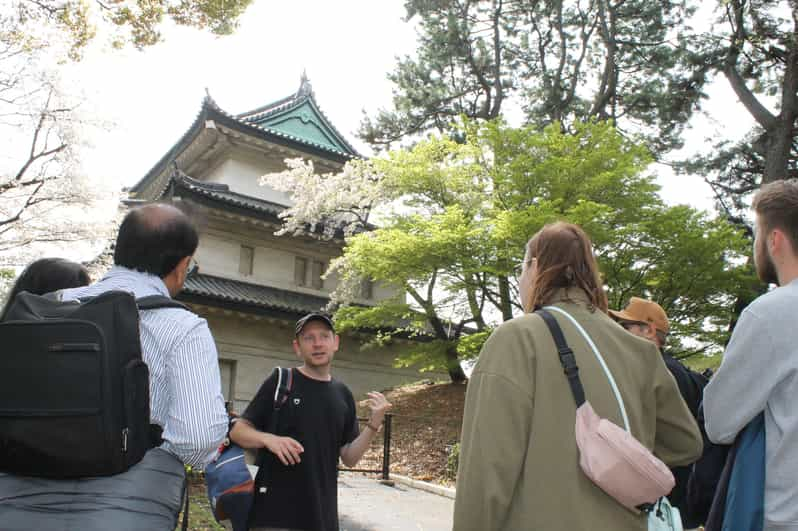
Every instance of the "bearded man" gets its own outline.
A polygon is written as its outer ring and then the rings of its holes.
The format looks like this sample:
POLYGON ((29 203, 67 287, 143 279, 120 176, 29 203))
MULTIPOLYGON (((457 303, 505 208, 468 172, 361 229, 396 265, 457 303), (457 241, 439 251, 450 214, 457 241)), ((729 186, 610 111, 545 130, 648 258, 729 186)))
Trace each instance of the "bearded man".
POLYGON ((715 443, 730 444, 757 414, 764 412, 766 440, 764 510, 764 531, 798 530, 798 433, 798 414, 794 406, 798 393, 798 179, 778 181, 764 185, 756 195, 752 205, 756 218, 754 251, 757 273, 762 281, 777 287, 758 298, 743 311, 735 328, 719 369, 704 391, 704 408, 707 435, 715 443))

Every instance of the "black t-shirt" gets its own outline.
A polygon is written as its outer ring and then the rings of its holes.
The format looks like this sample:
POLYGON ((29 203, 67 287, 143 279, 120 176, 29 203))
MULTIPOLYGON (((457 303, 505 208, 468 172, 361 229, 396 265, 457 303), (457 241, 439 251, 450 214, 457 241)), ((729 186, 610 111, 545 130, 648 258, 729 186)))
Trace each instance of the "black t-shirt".
MULTIPOLYGON (((341 447, 353 441, 359 433, 354 399, 349 389, 342 383, 334 379, 327 382, 312 379, 293 368, 293 386, 286 402, 281 408, 278 416, 277 435, 290 437, 298 441, 304 448, 300 464, 285 466, 269 450, 261 449, 258 462, 266 469, 258 477, 259 482, 265 477, 266 493, 260 493, 261 485, 257 485, 251 525, 261 527, 273 527, 320 531, 338 531, 337 494, 337 466, 341 447)), ((274 372, 264 382, 242 416, 259 430, 267 432, 272 413, 277 378, 274 372)))

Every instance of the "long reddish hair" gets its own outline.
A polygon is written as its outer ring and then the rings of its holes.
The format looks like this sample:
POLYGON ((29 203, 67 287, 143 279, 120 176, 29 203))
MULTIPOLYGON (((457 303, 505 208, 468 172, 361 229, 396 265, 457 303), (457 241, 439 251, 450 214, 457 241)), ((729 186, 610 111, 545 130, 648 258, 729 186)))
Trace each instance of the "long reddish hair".
POLYGON ((565 288, 578 288, 585 292, 592 306, 606 313, 608 306, 607 298, 603 288, 597 262, 594 255, 590 238, 578 225, 564 222, 556 222, 545 226, 528 241, 526 248, 526 260, 535 258, 536 262, 536 271, 531 287, 529 301, 525 301, 525 310, 529 312, 550 302, 552 297, 557 290, 565 288))

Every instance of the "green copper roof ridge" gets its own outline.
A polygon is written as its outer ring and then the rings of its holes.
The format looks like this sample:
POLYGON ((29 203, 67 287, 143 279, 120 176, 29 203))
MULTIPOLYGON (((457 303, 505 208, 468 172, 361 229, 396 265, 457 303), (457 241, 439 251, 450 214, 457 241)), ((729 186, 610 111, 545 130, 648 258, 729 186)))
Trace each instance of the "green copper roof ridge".
POLYGON ((335 133, 333 129, 328 125, 318 111, 310 102, 306 101, 301 104, 283 112, 277 113, 263 120, 259 120, 257 124, 270 129, 280 131, 295 136, 301 137, 308 141, 343 151, 348 151, 347 147, 335 133))
POLYGON ((339 149, 317 143, 307 139, 282 131, 245 120, 224 110, 214 101, 207 102, 215 111, 228 118, 246 127, 255 128, 270 134, 290 140, 294 142, 312 147, 349 158, 358 158, 362 157, 352 149, 353 153, 348 153, 339 149))
MULTIPOLYGON (((305 120, 298 118, 304 123, 314 123, 319 129, 330 145, 335 146, 336 150, 361 159, 361 156, 333 124, 320 107, 312 94, 297 99, 292 102, 270 110, 259 115, 251 116, 243 121, 249 124, 267 128, 273 131, 282 129, 276 126, 275 122, 284 116, 289 119, 296 118, 289 113, 300 108, 307 104, 317 120, 305 120)), ((302 139, 317 145, 323 145, 316 141, 309 139, 302 139)), ((282 131, 296 138, 297 135, 287 131, 282 131)))
POLYGON ((250 121, 262 118, 275 113, 292 108, 299 105, 309 97, 305 96, 297 99, 295 94, 246 112, 237 114, 234 117, 246 121, 250 121))

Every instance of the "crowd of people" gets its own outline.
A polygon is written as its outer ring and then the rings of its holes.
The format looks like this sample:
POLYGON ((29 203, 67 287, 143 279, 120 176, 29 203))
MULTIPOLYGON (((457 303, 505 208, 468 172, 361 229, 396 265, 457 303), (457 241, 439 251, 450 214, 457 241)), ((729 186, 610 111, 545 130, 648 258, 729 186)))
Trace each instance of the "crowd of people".
MULTIPOLYGON (((142 356, 149 370, 150 420, 160 428, 159 444, 147 451, 143 458, 123 473, 102 477, 66 479, 58 477, 29 477, 0 471, 0 527, 3 531, 174 530, 185 494, 185 466, 203 469, 217 454, 231 427, 222 394, 216 346, 206 321, 185 308, 169 307, 140 311, 140 340, 142 356)), ((294 387, 278 426, 280 435, 262 432, 271 412, 275 382, 268 378, 228 435, 242 446, 259 450, 281 485, 267 489, 257 485, 252 523, 254 529, 337 529, 336 472, 338 459, 354 467, 380 428, 389 403, 380 392, 369 393, 368 404, 372 415, 361 433, 356 419, 354 399, 347 386, 331 377, 330 366, 340 343, 330 319, 322 314, 310 314, 297 321, 293 346, 302 365, 293 369, 294 387)), ((137 300, 155 296, 172 298, 179 293, 196 265, 193 259, 200 238, 188 215, 171 205, 153 204, 131 210, 121 224, 114 249, 114 267, 92 285, 83 266, 61 259, 43 259, 30 264, 17 279, 3 313, 5 318, 23 291, 63 301, 87 301, 118 289, 133 294, 137 300)))
MULTIPOLYGON (((580 439, 580 404, 588 402, 594 414, 622 428, 671 470, 675 486, 667 498, 679 510, 685 530, 705 523, 718 497, 715 493, 729 447, 759 414, 764 417, 765 440, 762 529, 772 531, 798 530, 798 417, 791 411, 792 398, 798 397, 798 180, 786 180, 764 185, 754 198, 756 271, 763 282, 778 286, 752 302, 741 314, 715 375, 692 372, 667 352, 670 319, 657 302, 634 296, 624 309, 610 310, 590 238, 579 226, 563 222, 546 225, 527 242, 518 284, 524 315, 499 325, 485 344, 469 379, 464 413, 454 515, 454 530, 643 530, 654 505, 630 509, 619 502, 619 495, 585 472, 585 441, 580 439), (553 316, 562 336, 559 340, 545 315, 553 316)), ((369 393, 370 418, 361 432, 358 424, 354 399, 346 384, 332 377, 331 365, 340 341, 331 318, 318 312, 297 320, 291 344, 301 364, 290 371, 290 398, 275 419, 279 372, 267 377, 243 414, 231 423, 222 396, 216 346, 206 321, 180 305, 140 310, 139 345, 149 371, 150 422, 159 427, 159 439, 138 462, 120 474, 82 478, 34 477, 0 471, 0 528, 10 530, 174 529, 185 493, 185 466, 202 468, 215 458, 225 438, 259 452, 259 464, 270 469, 268 483, 256 484, 249 528, 263 530, 338 530, 336 470, 340 458, 350 468, 358 462, 379 430, 390 404, 379 392, 369 393)), ((0 318, 3 323, 23 292, 74 305, 120 289, 136 297, 176 297, 194 268, 199 236, 189 217, 172 205, 153 204, 131 210, 120 225, 112 269, 93 285, 84 266, 61 259, 43 259, 30 264, 18 278, 0 318)))
POLYGON ((755 527, 727 527, 744 504, 726 507, 724 529, 798 530, 798 419, 789 406, 798 395, 798 312, 798 179, 777 181, 763 186, 752 201, 755 221, 754 263, 760 280, 778 287, 759 297, 743 311, 735 327, 718 370, 706 383, 704 375, 694 374, 663 350, 669 330, 667 315, 657 303, 634 297, 623 311, 609 311, 588 234, 575 225, 560 222, 545 227, 528 241, 518 285, 525 314, 498 327, 484 346, 468 383, 453 526, 456 531, 540 529, 647 529, 647 513, 629 510, 585 475, 574 425, 575 406, 559 359, 562 355, 537 309, 555 307, 573 317, 573 322, 558 316, 566 341, 572 348, 585 394, 598 414, 622 427, 627 416, 631 434, 673 470, 676 487, 670 494, 687 529, 705 522, 716 504, 726 502, 715 495, 723 476, 724 459, 702 463, 708 452, 733 443, 755 417, 764 415, 764 483, 758 486, 763 503, 755 527), (603 367, 577 328, 585 330, 607 365, 603 367), (606 373, 612 374, 626 411, 616 397, 606 373), (715 467, 695 477, 696 468, 715 467))

